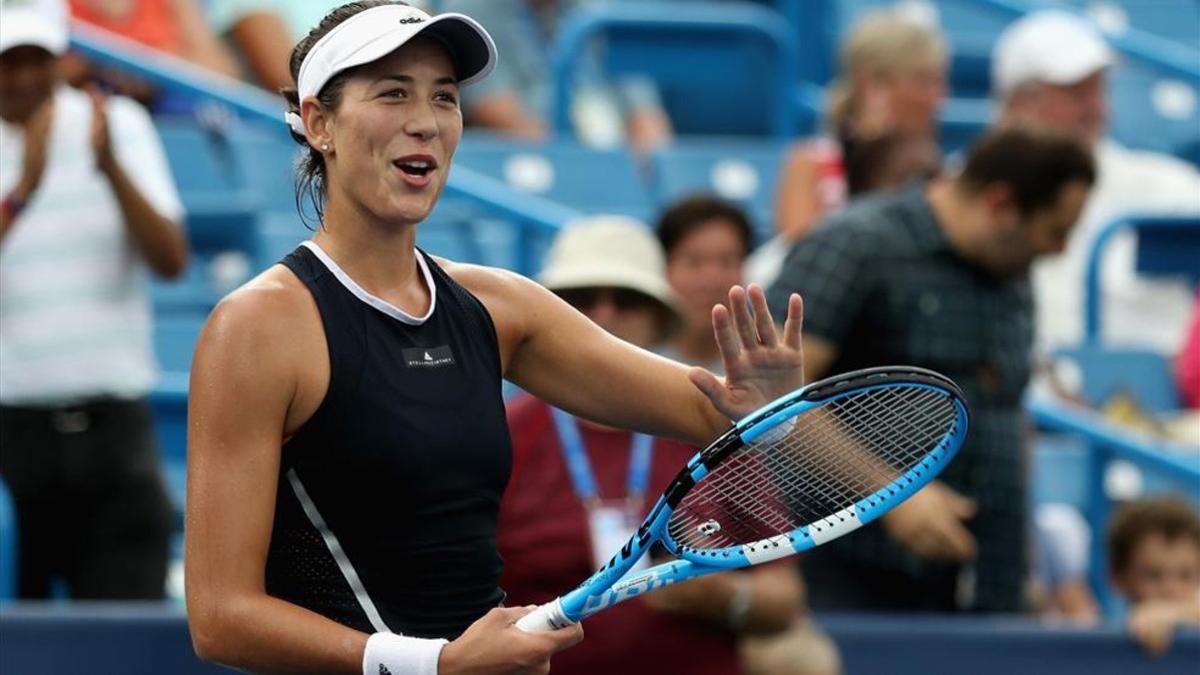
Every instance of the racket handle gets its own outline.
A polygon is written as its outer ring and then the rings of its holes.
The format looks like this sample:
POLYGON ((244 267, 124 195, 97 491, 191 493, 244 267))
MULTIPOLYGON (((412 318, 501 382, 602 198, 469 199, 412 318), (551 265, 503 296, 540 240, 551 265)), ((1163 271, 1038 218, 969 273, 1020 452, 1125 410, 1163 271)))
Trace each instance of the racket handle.
POLYGON ((516 622, 516 627, 528 633, 539 632, 546 632, 566 627, 576 623, 568 618, 563 611, 560 597, 553 601, 542 605, 516 622))

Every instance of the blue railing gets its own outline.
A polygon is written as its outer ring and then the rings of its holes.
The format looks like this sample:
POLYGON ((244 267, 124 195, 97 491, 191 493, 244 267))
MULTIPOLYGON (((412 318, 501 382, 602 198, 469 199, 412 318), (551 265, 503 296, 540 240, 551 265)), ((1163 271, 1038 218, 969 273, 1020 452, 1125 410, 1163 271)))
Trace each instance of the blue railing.
POLYGON ((1104 226, 1097 235, 1088 254, 1085 270, 1085 322, 1084 339, 1086 343, 1095 344, 1102 341, 1102 273, 1104 256, 1114 236, 1123 230, 1132 229, 1139 233, 1139 246, 1144 247, 1147 241, 1165 237, 1173 238, 1175 246, 1168 245, 1168 250, 1157 251, 1162 261, 1152 273, 1186 275, 1195 283, 1200 273, 1200 214, 1184 216, 1147 216, 1131 215, 1115 219, 1104 226), (1186 248, 1190 255, 1179 256, 1180 248, 1186 248))
POLYGON ((1099 415, 1085 409, 1044 401, 1032 401, 1026 406, 1035 423, 1043 430, 1069 433, 1083 439, 1088 444, 1086 488, 1087 494, 1085 515, 1093 534, 1091 542, 1089 581, 1105 613, 1111 613, 1115 605, 1108 581, 1107 555, 1104 536, 1111 513, 1111 504, 1106 491, 1106 476, 1110 463, 1115 460, 1127 461, 1144 471, 1163 477, 1188 494, 1200 498, 1200 450, 1155 439, 1112 426, 1099 415))
POLYGON ((71 47, 90 59, 115 66, 156 84, 188 96, 221 103, 249 118, 269 121, 283 134, 287 130, 282 122, 283 108, 282 99, 263 90, 196 66, 180 58, 148 47, 114 33, 76 21, 71 24, 71 47))
MULTIPOLYGON (((797 37, 778 13, 765 7, 748 4, 703 3, 702 11, 681 11, 671 4, 618 2, 579 9, 570 15, 563 26, 553 56, 553 90, 552 123, 559 133, 570 134, 572 130, 571 118, 572 86, 578 64, 597 40, 612 31, 643 32, 649 35, 710 36, 715 33, 731 41, 743 38, 757 39, 770 46, 773 52, 773 74, 754 74, 764 79, 762 85, 777 93, 771 102, 772 109, 769 117, 770 133, 787 138, 797 133, 792 103, 787 93, 792 91, 797 80, 796 70, 800 59, 797 37)), ((654 64, 647 63, 647 71, 652 72, 654 64)))

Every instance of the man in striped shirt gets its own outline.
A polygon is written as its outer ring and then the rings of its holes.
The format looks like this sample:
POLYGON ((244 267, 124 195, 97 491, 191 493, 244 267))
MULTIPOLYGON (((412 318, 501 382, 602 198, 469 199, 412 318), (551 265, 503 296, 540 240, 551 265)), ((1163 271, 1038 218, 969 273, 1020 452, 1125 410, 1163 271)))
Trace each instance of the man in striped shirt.
POLYGON ((46 598, 55 579, 64 579, 72 598, 153 598, 163 596, 171 512, 162 484, 146 396, 157 374, 152 353, 146 267, 162 277, 178 276, 187 262, 187 245, 181 224, 183 211, 158 138, 147 114, 133 102, 60 86, 56 62, 67 46, 66 12, 56 2, 9 4, 0 23, 0 448, 0 474, 12 493, 18 519, 18 594, 24 598, 46 598))

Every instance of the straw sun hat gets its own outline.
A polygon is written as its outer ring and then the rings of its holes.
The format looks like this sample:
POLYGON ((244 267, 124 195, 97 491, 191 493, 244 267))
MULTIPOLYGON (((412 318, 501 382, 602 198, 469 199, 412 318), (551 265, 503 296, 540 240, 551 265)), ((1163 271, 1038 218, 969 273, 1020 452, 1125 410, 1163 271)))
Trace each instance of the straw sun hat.
POLYGON ((656 301, 663 311, 660 338, 664 338, 682 325, 683 317, 679 300, 667 282, 665 274, 665 258, 660 245, 647 226, 632 218, 614 215, 598 215, 578 220, 567 227, 557 236, 548 254, 546 264, 538 279, 545 287, 555 292, 591 288, 616 288, 636 291, 656 301))

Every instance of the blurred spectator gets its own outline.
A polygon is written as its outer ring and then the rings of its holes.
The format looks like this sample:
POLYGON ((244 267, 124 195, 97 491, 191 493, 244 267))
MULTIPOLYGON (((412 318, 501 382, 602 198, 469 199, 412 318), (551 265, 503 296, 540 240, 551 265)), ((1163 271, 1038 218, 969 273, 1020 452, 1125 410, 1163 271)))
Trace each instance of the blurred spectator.
POLYGON ((150 117, 134 102, 59 85, 57 60, 67 47, 66 13, 46 15, 34 9, 5 6, 0 27, 0 275, 0 472, 10 487, 17 513, 19 597, 46 598, 55 577, 65 577, 71 597, 95 599, 160 598, 163 594, 172 513, 162 482, 146 396, 155 379, 144 263, 161 276, 180 274, 187 258, 180 203, 150 117))
MULTIPOLYGON (((290 73, 289 65, 292 48, 333 9, 344 4, 346 0, 206 0, 209 24, 215 32, 228 40, 242 60, 251 81, 272 92, 295 86, 290 73)), ((411 1, 406 4, 428 9, 429 2, 411 1)))
MULTIPOLYGON (((630 538, 658 495, 697 450, 683 444, 580 421, 526 394, 509 404, 508 418, 514 444, 513 474, 500 508, 498 544, 506 563, 501 581, 509 606, 548 602, 593 572, 630 538)), ((800 588, 791 563, 758 566, 749 571, 719 574, 667 587, 594 615, 587 624, 588 640, 553 657, 554 672, 571 674, 658 673, 668 664, 671 671, 696 675, 738 674, 737 634, 775 632, 789 627, 800 601, 800 588)), ((647 349, 676 328, 681 319, 677 301, 663 276, 663 256, 657 243, 644 225, 621 217, 600 215, 560 234, 552 249, 540 281, 613 335, 647 349)))
POLYGON ((714 373, 723 375, 724 369, 713 331, 711 314, 714 305, 727 303, 729 288, 741 283, 742 265, 751 247, 752 228, 746 215, 740 208, 711 196, 701 194, 685 198, 668 207, 659 218, 657 233, 666 255, 666 275, 671 287, 680 299, 684 314, 683 327, 673 340, 660 346, 657 353, 675 360, 704 367, 714 373))
MULTIPOLYGON (((994 94, 1001 104, 1000 126, 1035 125, 1076 134, 1093 146, 1098 172, 1097 182, 1076 230, 1062 255, 1042 259, 1034 268, 1033 279, 1037 302, 1037 344, 1043 353, 1058 347, 1074 346, 1082 340, 1084 270, 1088 254, 1101 228, 1116 217, 1130 213, 1147 214, 1200 213, 1200 172, 1187 163, 1165 155, 1127 149, 1105 136, 1109 114, 1107 75, 1116 58, 1100 34, 1088 21, 1060 10, 1031 13, 1008 27, 996 42, 992 61, 994 94)), ((1136 237, 1128 232, 1111 241, 1102 265, 1103 343, 1148 346, 1168 355, 1177 353, 1185 331, 1194 290, 1185 281, 1157 280, 1137 276, 1134 265, 1136 237)))
POLYGON ((841 73, 828 92, 828 137, 802 141, 790 148, 783 162, 776 189, 776 237, 753 254, 747 269, 747 281, 772 282, 787 250, 825 216, 841 208, 847 200, 847 159, 854 155, 856 146, 889 133, 898 133, 915 140, 935 141, 938 111, 946 93, 947 50, 942 36, 935 30, 898 11, 879 11, 868 16, 855 26, 841 48, 841 73))
POLYGON ((1038 505, 1034 511, 1035 549, 1034 554, 1035 605, 1041 615, 1081 624, 1092 624, 1099 620, 1099 607, 1088 583, 1087 573, 1092 534, 1089 525, 1077 509, 1068 504, 1048 503, 1038 505))
MULTIPOLYGON (((542 140, 550 135, 553 78, 550 54, 563 18, 573 9, 586 4, 588 0, 444 0, 443 11, 460 12, 475 18, 489 30, 503 56, 490 78, 464 93, 464 115, 468 123, 523 139, 542 140)), ((655 85, 648 78, 626 77, 611 82, 602 74, 598 57, 586 62, 581 82, 572 93, 571 119, 577 136, 585 143, 609 147, 626 141, 635 150, 644 153, 669 141, 673 135, 671 123, 661 105, 655 85)))
POLYGON ((1021 399, 1030 371, 1032 308, 1027 269, 1036 257, 1060 251, 1095 178, 1089 152, 1072 138, 1009 130, 983 136, 971 150, 962 174, 891 195, 862 200, 821 224, 792 250, 768 296, 773 313, 785 308, 789 292, 799 292, 805 299, 804 349, 809 380, 866 367, 903 363, 931 368, 952 377, 964 390, 972 411, 972 429, 964 447, 942 476, 884 518, 880 528, 866 528, 821 547, 804 559, 814 609, 841 608, 1014 611, 1021 608, 1028 569, 1026 443, 1021 399))
POLYGON ((1181 399, 1187 408, 1200 409, 1200 294, 1198 294, 1193 308, 1191 326, 1176 363, 1177 380, 1181 399))
MULTIPOLYGON (((202 9, 195 0, 129 0, 114 2, 106 0, 69 0, 70 13, 74 19, 111 32, 157 50, 180 58, 192 64, 229 77, 240 78, 239 68, 232 54, 207 25, 202 9)), ((113 68, 93 64, 78 54, 69 54, 62 59, 62 66, 66 79, 76 86, 95 81, 102 82, 119 93, 149 105, 156 101, 159 91, 145 80, 113 68)))
MULTIPOLYGON (((730 287, 741 283, 741 269, 752 239, 752 229, 744 212, 735 206, 711 196, 701 194, 685 198, 668 207, 659 219, 657 233, 666 255, 666 278, 682 304, 683 326, 676 338, 659 346, 656 352, 669 358, 705 368, 719 375, 724 369, 712 328, 712 308, 717 304, 726 304, 730 287)), ((747 675, 814 675, 840 672, 840 659, 834 643, 802 615, 785 634, 745 638, 742 642, 742 663, 747 675)))
POLYGON ((896 132, 890 132, 855 144, 845 160, 846 188, 851 199, 873 192, 901 187, 914 180, 926 181, 935 178, 941 170, 941 150, 932 138, 896 132))
POLYGON ((1167 496, 1145 499, 1125 504, 1116 512, 1111 523, 1108 541, 1110 569, 1114 583, 1130 604, 1128 627, 1133 637, 1149 652, 1159 655, 1169 647, 1174 630, 1181 625, 1200 626, 1200 519, 1194 506, 1182 497, 1167 496))

